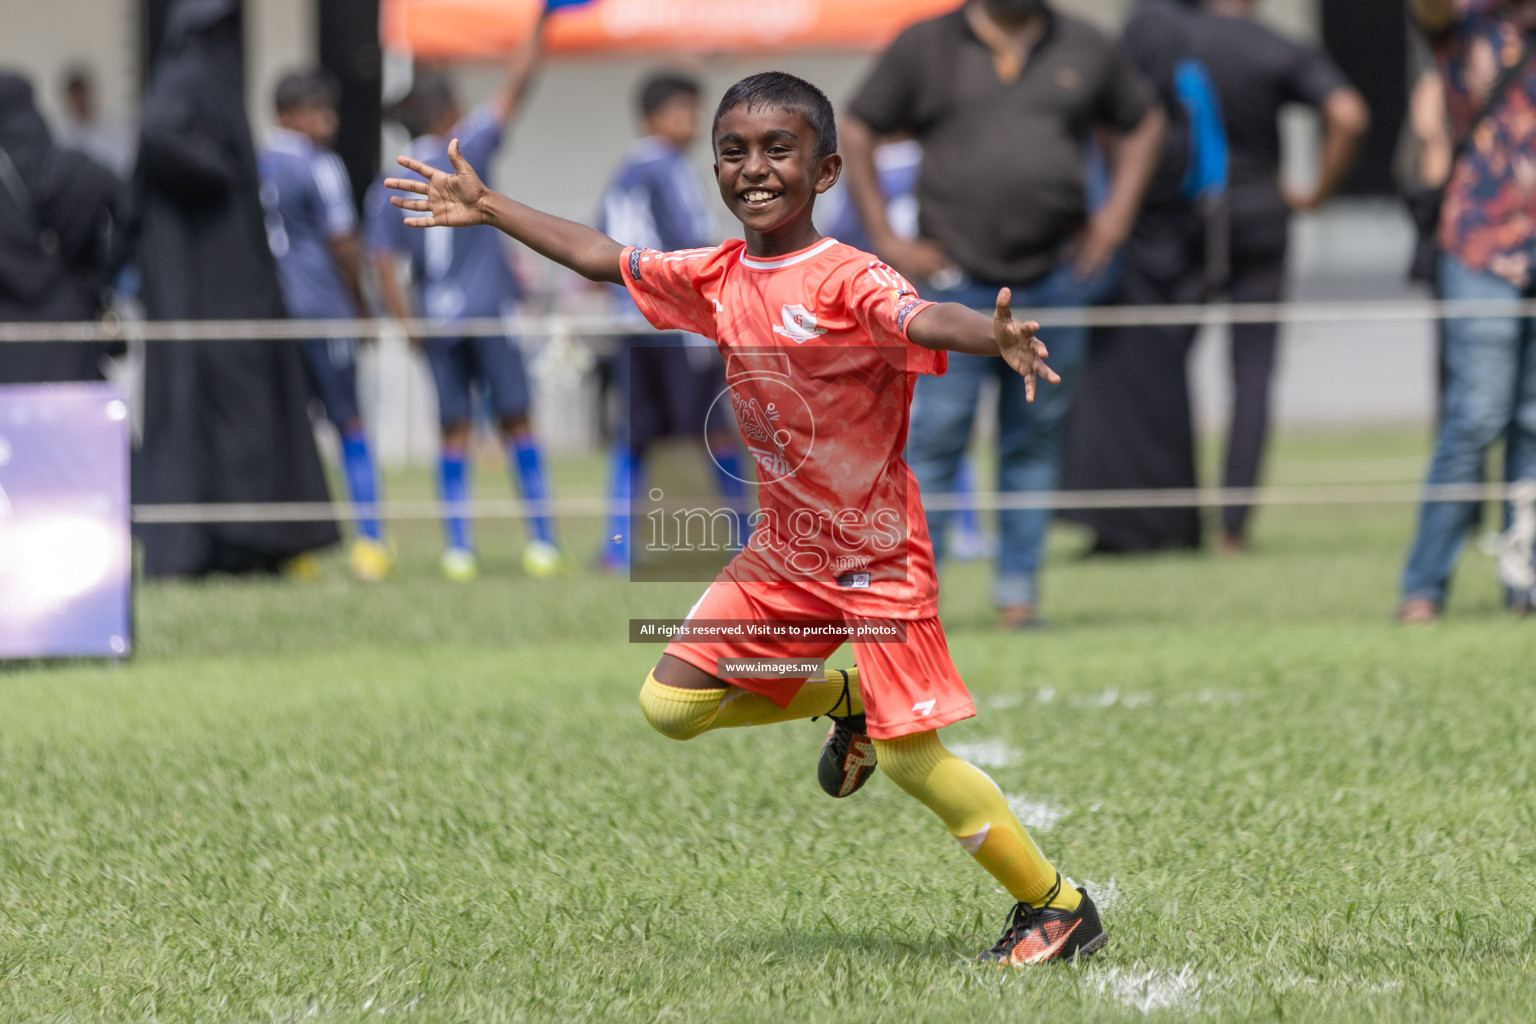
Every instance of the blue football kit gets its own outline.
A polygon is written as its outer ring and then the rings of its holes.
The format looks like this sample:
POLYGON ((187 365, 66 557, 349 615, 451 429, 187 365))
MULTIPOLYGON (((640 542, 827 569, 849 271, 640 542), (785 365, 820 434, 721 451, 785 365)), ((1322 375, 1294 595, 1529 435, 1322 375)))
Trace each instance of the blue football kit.
MULTIPOLYGON (((499 231, 490 226, 416 229, 405 226, 403 213, 389 203, 390 193, 377 183, 367 199, 366 238, 371 254, 406 256, 410 261, 419 317, 450 322, 462 319, 511 316, 524 294, 512 269, 499 231)), ((514 340, 501 336, 472 338, 432 337, 424 344, 437 392, 440 422, 446 427, 472 420, 471 392, 476 383, 486 389, 498 418, 519 420, 529 412, 530 396, 523 360, 514 340)), ((448 138, 458 137, 461 154, 489 185, 491 163, 504 136, 503 125, 488 106, 481 106, 462 119, 448 137, 422 136, 412 142, 408 155, 431 166, 449 169, 448 138)), ((397 167, 398 175, 410 177, 412 173, 397 167)))
MULTIPOLYGON (((297 319, 347 319, 359 312, 331 249, 334 241, 356 233, 357 217, 345 168, 334 152, 316 145, 304 134, 279 127, 271 132, 258 160, 269 247, 275 257, 288 314, 297 319)), ((378 498, 377 475, 361 423, 356 377, 357 340, 348 338, 301 340, 300 350, 312 390, 341 435, 343 461, 352 500, 360 506, 372 506, 378 498)), ((380 523, 372 514, 358 517, 357 530, 364 537, 377 541, 381 535, 380 523)))
MULTIPOLYGON (((405 214, 390 204, 390 193, 379 181, 370 191, 365 204, 365 240, 370 253, 376 257, 407 257, 410 262, 418 316, 450 324, 465 319, 513 316, 523 297, 522 287, 513 271, 499 231, 491 226, 411 228, 404 224, 405 214)), ((426 338, 423 344, 437 393, 439 420, 444 431, 472 422, 476 389, 488 397, 495 415, 503 422, 526 419, 532 402, 524 360, 515 340, 508 336, 455 337, 451 335, 426 338)), ((505 135, 504 124, 490 105, 471 110, 446 136, 423 135, 412 142, 408 155, 432 167, 449 169, 448 140, 457 137, 461 154, 489 186, 492 164, 505 135)), ((450 550, 470 551, 469 525, 462 508, 469 495, 467 453, 444 445, 439 462, 439 491, 447 507, 444 520, 450 550)), ((540 454, 530 431, 517 431, 509 441, 509 460, 525 500, 538 506, 547 501, 548 491, 540 454)), ((528 519, 533 539, 553 545, 554 531, 551 517, 539 510, 528 519)), ((413 173, 398 167, 390 174, 410 178, 413 173)))
MULTIPOLYGON (((610 501, 614 507, 602 560, 614 571, 628 564, 628 498, 642 489, 642 455, 648 444, 665 436, 691 436, 708 442, 721 494, 731 501, 743 523, 737 535, 745 537, 745 489, 739 455, 734 444, 728 402, 715 401, 725 390, 723 367, 715 343, 698 335, 658 336, 647 329, 626 289, 615 287, 614 308, 621 315, 635 316, 640 333, 623 337, 615 375, 624 403, 624 415, 615 436, 610 474, 610 501)), ((663 138, 649 137, 637 141, 615 173, 603 196, 596 227, 621 244, 670 253, 715 245, 714 230, 701 184, 685 153, 663 138)))
MULTIPOLYGON (((354 233, 358 223, 345 170, 336 154, 316 146, 303 134, 280 128, 270 134, 259 158, 268 241, 278 266, 280 280, 289 316, 302 319, 350 318, 358 313, 331 251, 332 240, 354 233)), ((337 338, 335 345, 326 340, 304 341, 302 347, 314 389, 326 408, 327 417, 339 426, 358 418, 355 378, 355 340, 337 338)))

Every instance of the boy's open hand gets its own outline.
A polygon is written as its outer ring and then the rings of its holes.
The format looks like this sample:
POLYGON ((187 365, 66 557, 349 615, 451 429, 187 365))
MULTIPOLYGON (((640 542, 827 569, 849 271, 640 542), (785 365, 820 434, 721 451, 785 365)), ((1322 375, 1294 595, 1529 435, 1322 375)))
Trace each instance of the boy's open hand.
POLYGON ((392 195, 391 204, 402 209, 428 215, 405 218, 404 224, 411 227, 425 228, 437 226, 462 227, 479 225, 488 222, 480 202, 489 192, 472 167, 460 154, 458 139, 450 141, 448 155, 453 167, 453 173, 438 169, 407 156, 398 157, 398 164, 422 176, 425 180, 390 178, 384 181, 385 188, 426 196, 421 200, 392 195))
POLYGON ((1011 308, 1011 289, 1004 288, 998 293, 993 325, 994 337, 1000 353, 1007 363, 1025 379, 1026 401, 1033 402, 1036 394, 1037 379, 1043 379, 1053 384, 1060 384, 1061 377, 1043 361, 1049 354, 1047 348, 1036 336, 1039 324, 1031 321, 1021 323, 1013 319, 1011 308))

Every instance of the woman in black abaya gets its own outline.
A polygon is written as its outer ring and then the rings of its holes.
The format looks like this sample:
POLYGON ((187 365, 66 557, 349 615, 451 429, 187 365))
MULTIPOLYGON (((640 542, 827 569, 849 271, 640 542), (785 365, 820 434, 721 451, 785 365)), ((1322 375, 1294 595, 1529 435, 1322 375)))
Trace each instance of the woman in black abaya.
MULTIPOLYGON (((275 265, 268 247, 253 148, 243 106, 236 0, 181 0, 171 12, 164 46, 145 99, 136 180, 142 211, 141 244, 145 308, 150 319, 259 319, 285 316, 275 265)), ((230 503, 327 502, 328 494, 307 411, 307 390, 297 350, 290 341, 149 342, 145 370, 143 446, 134 459, 133 488, 135 503, 230 503)), ((334 521, 323 522, 148 525, 135 529, 145 547, 145 571, 151 575, 200 575, 216 571, 274 571, 296 556, 340 540, 334 521)))
MULTIPOLYGON (((1091 338, 1090 356, 1066 426, 1062 490, 1192 489, 1197 483, 1186 361, 1196 333, 1190 325, 1154 326, 1095 328, 1091 338)), ((1188 29, 1191 12, 1177 0, 1143 0, 1127 25, 1122 46, 1159 91, 1170 119, 1162 156, 1132 234, 1124 249, 1120 302, 1134 306, 1201 302, 1206 298, 1205 219, 1184 192, 1195 129, 1175 87, 1175 72, 1190 52, 1188 29)), ((1121 553, 1200 547, 1202 526, 1197 508, 1070 509, 1061 516, 1095 531, 1094 552, 1121 553)))

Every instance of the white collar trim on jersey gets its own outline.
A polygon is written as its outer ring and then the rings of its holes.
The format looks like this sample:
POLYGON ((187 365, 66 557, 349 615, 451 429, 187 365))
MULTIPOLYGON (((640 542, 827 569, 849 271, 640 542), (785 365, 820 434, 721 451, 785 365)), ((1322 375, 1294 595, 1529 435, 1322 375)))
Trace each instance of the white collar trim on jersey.
POLYGON ((760 260, 749 257, 743 252, 740 258, 742 265, 754 270, 774 270, 796 265, 815 257, 838 243, 837 239, 829 237, 811 248, 777 260, 760 260))

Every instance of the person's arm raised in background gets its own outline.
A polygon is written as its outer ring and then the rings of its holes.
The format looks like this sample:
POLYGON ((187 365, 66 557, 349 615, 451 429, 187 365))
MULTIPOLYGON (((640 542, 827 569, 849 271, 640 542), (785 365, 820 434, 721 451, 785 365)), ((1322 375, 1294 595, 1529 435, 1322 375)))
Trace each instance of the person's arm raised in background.
POLYGON ((488 107, 499 123, 504 126, 515 118, 542 65, 544 55, 543 44, 545 30, 552 8, 544 6, 527 37, 509 53, 504 69, 503 79, 495 94, 488 102, 488 107))
MULTIPOLYGON (((528 35, 508 55, 502 80, 495 94, 479 109, 489 115, 490 122, 460 123, 460 128, 468 127, 475 159, 482 163, 489 160, 499 145, 506 125, 518 114, 542 63, 544 32, 551 12, 561 6, 577 6, 573 4, 546 3, 528 35)), ((406 251, 403 240, 392 230, 400 222, 385 209, 376 212, 377 222, 370 225, 376 242, 370 246, 372 261, 380 287, 380 299, 387 313, 394 319, 404 321, 413 319, 417 315, 401 277, 402 253, 406 251)), ((412 344, 419 345, 422 339, 412 336, 412 344)), ((458 145, 455 139, 452 153, 458 154, 458 145)))

